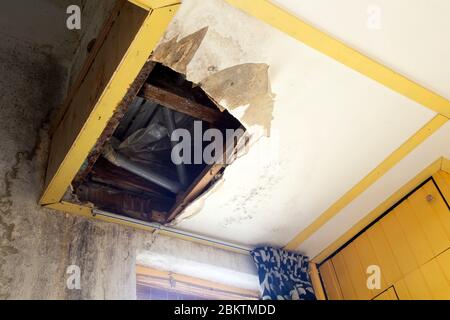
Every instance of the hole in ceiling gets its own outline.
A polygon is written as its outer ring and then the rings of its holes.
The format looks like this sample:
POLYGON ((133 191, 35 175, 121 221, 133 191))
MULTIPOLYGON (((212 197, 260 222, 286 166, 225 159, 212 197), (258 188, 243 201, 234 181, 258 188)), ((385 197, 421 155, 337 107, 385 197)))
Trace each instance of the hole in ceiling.
POLYGON ((152 62, 151 71, 145 82, 137 85, 141 89, 133 97, 110 128, 103 133, 109 136, 98 139, 106 141, 95 148, 72 184, 73 194, 79 202, 90 205, 97 209, 148 222, 167 223, 176 218, 185 207, 213 185, 223 173, 228 161, 210 163, 203 157, 176 165, 173 160, 172 152, 176 144, 171 138, 173 132, 181 129, 184 133, 189 133, 189 149, 184 149, 179 154, 184 160, 187 155, 194 157, 204 152, 212 142, 223 144, 223 153, 231 151, 236 151, 245 130, 239 121, 229 114, 226 110, 222 112, 200 87, 186 80, 185 76, 161 64, 152 62), (216 140, 204 141, 202 133, 209 129, 215 129, 215 133, 220 132, 224 138, 221 142, 216 140), (229 136, 229 129, 238 134, 233 136, 229 136), (199 142, 197 130, 202 127, 199 142))

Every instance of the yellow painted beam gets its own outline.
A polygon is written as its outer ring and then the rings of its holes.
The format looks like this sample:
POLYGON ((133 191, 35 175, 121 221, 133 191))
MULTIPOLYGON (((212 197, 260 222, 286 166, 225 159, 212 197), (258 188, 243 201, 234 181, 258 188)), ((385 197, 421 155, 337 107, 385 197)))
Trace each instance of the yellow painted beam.
POLYGON ((149 11, 179 4, 182 2, 179 0, 127 0, 130 2, 144 9, 149 11))
POLYGON ((310 267, 310 271, 309 272, 312 284, 314 289, 315 295, 317 300, 327 300, 326 297, 324 289, 322 285, 322 282, 320 278, 320 274, 318 269, 317 264, 311 262, 309 266, 310 267))
POLYGON ((286 247, 287 250, 295 250, 308 238, 337 214, 351 202, 355 199, 372 185, 387 172, 397 164, 419 145, 446 123, 448 119, 441 115, 439 115, 434 118, 409 139, 362 180, 335 203, 318 217, 312 224, 307 227, 288 243, 286 247))
POLYGON ((450 119, 450 101, 442 97, 428 89, 414 82, 389 68, 351 48, 342 42, 337 40, 316 28, 308 24, 267 0, 225 0, 230 4, 278 29, 310 47, 330 57, 352 69, 372 79, 406 97, 417 102, 426 107, 450 119))
POLYGON ((450 160, 446 158, 443 158, 442 163, 442 165, 441 170, 446 172, 450 174, 450 160))
POLYGON ((164 33, 180 5, 175 5, 158 9, 151 12, 148 15, 134 39, 125 56, 97 102, 79 134, 62 161, 53 177, 49 181, 48 185, 39 203, 44 205, 61 202, 60 201, 80 168, 104 130, 117 107, 121 102, 128 90, 130 85, 134 81, 164 33))
POLYGON ((330 245, 313 259, 312 261, 319 264, 321 263, 370 224, 384 213, 386 212, 402 199, 423 182, 441 170, 442 158, 440 158, 432 163, 402 187, 383 202, 376 208, 366 216, 359 221, 346 232, 337 240, 330 245))

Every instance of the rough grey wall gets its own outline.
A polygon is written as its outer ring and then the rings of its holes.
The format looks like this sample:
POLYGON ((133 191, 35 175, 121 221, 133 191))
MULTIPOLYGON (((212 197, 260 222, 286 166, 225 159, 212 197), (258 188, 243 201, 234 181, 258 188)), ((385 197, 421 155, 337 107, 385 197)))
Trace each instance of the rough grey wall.
POLYGON ((63 95, 63 85, 68 71, 50 56, 42 53, 34 47, 19 41, 10 40, 0 48, 0 151, 0 260, 0 298, 9 298, 59 299, 66 298, 102 299, 107 298, 135 298, 134 283, 135 249, 144 245, 148 235, 115 225, 94 222, 41 209, 36 203, 42 191, 43 175, 47 156, 48 138, 42 126, 50 110, 59 104, 63 95), (80 266, 82 273, 82 291, 70 291, 66 289, 66 267, 72 264, 80 266))
MULTIPOLYGON (((66 61, 76 61, 73 44, 72 34, 55 32, 53 36, 45 35, 45 40, 26 37, 27 30, 23 26, 16 28, 10 20, 8 35, 0 32, 0 225, 0 299, 135 299, 135 268, 137 252, 150 254, 155 249, 159 254, 169 246, 173 254, 188 247, 192 250, 192 259, 195 260, 197 250, 206 250, 198 245, 187 245, 182 241, 166 240, 160 236, 156 242, 152 234, 116 225, 103 223, 45 210, 36 205, 41 194, 49 144, 46 127, 49 113, 61 103, 69 76, 69 69, 76 70, 66 61), (68 290, 66 286, 66 270, 69 265, 78 265, 82 271, 81 290, 68 290), (55 48, 62 43, 73 49, 66 48, 57 54, 47 46, 55 48)), ((225 258, 235 269, 248 269, 249 258, 209 248, 205 251, 212 263, 225 258)), ((55 4, 56 0, 35 0, 33 8, 39 11, 33 13, 34 24, 28 22, 29 28, 42 26, 39 31, 32 31, 39 35, 49 31, 48 25, 44 20, 52 19, 54 12, 49 15, 40 9, 39 2, 55 4)), ((9 11, 0 10, 0 21, 6 17, 9 11)), ((55 7, 60 9, 64 6, 60 4, 55 7)), ((16 12, 20 19, 24 17, 16 12)), ((206 257, 202 254, 203 263, 206 257)))

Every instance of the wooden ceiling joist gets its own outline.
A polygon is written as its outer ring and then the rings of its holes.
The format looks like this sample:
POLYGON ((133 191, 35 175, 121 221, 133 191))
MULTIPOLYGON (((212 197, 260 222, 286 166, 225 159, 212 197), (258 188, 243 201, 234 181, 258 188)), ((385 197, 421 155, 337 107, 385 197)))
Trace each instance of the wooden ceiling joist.
POLYGON ((212 109, 196 102, 163 89, 146 83, 142 91, 142 97, 146 99, 157 103, 167 108, 210 123, 217 123, 224 119, 223 115, 220 111, 212 109))

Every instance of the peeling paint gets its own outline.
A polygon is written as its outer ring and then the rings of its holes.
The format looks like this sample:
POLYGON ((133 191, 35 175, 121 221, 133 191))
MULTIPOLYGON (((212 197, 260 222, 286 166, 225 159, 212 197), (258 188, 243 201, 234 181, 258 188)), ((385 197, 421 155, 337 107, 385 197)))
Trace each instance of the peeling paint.
MULTIPOLYGON (((222 111, 226 109, 234 116, 248 129, 254 126, 259 126, 263 128, 264 135, 270 136, 271 123, 273 119, 274 97, 271 88, 269 76, 269 65, 262 63, 246 63, 237 65, 219 71, 216 65, 206 63, 204 65, 207 70, 197 70, 198 73, 210 74, 198 84, 210 97, 222 111)), ((160 43, 152 57, 153 61, 159 62, 179 73, 183 74, 187 76, 187 68, 204 41, 208 33, 214 33, 214 30, 209 31, 209 27, 205 27, 179 40, 179 33, 168 41, 160 43)))
POLYGON ((273 120, 274 96, 271 91, 269 76, 268 71, 270 67, 266 64, 247 63, 225 69, 214 74, 201 81, 200 85, 205 92, 221 106, 232 113, 239 108, 246 107, 243 116, 238 118, 247 128, 255 125, 262 126, 268 136, 270 135, 271 121, 273 120))
POLYGON ((198 31, 190 35, 189 35, 178 41, 178 35, 174 37, 170 40, 159 45, 152 56, 152 60, 160 63, 182 74, 186 74, 187 67, 193 58, 200 46, 208 31, 208 27, 204 27, 198 31))

